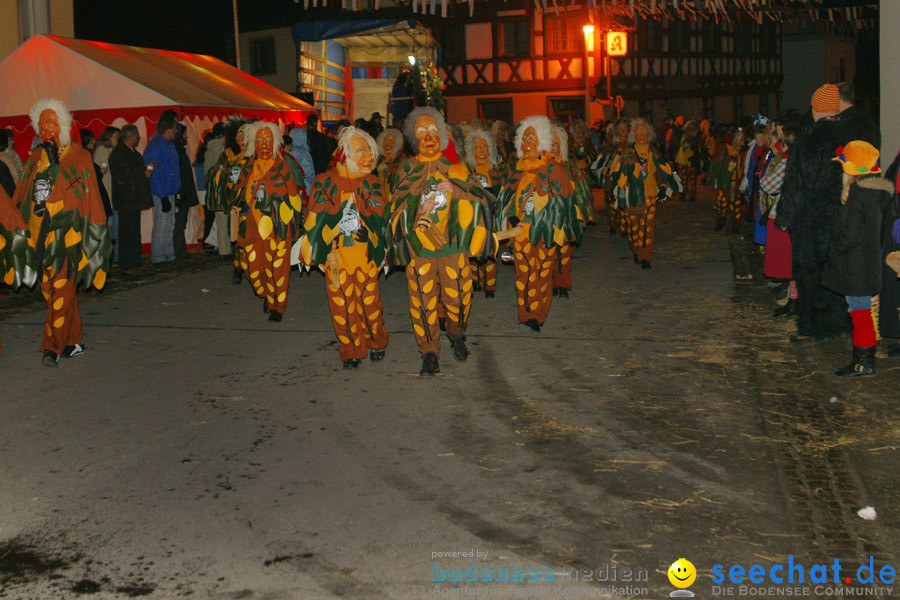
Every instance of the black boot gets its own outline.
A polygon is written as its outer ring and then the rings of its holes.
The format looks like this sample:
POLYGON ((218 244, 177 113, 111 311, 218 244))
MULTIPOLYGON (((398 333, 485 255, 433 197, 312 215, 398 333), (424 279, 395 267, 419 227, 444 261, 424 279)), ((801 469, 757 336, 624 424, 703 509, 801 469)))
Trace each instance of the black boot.
POLYGON ((494 298, 495 296, 495 292, 491 290, 485 290, 484 294, 485 296, 485 298, 494 298))
POLYGON ((451 341, 454 359, 458 362, 466 362, 469 353, 465 341, 465 336, 451 341))
POLYGON ((651 263, 647 260, 640 260, 641 268, 645 270, 649 270, 653 268, 652 267, 651 263))
POLYGON ((370 351, 370 359, 372 362, 376 362, 380 361, 384 358, 386 351, 385 349, 374 349, 370 351))
POLYGON ((439 327, 440 331, 446 331, 446 320, 444 317, 440 317, 442 318, 439 318, 439 327))
POLYGON ((282 319, 282 313, 278 312, 277 311, 273 309, 269 311, 269 316, 268 320, 271 321, 276 322, 280 322, 282 319))
POLYGON ((243 271, 239 268, 235 268, 233 272, 231 281, 233 285, 238 285, 242 282, 243 276, 243 271))
POLYGON ((797 299, 789 299, 787 303, 782 307, 773 312, 773 318, 779 318, 791 316, 797 313, 797 299))
POLYGON ((435 353, 427 353, 423 358, 422 367, 420 371, 420 375, 433 375, 440 371, 438 357, 435 353))
POLYGON ((554 287, 552 291, 552 295, 555 297, 559 295, 559 289, 560 288, 554 287))
POLYGON ((843 378, 871 376, 875 374, 875 370, 874 366, 875 360, 875 347, 861 347, 853 346, 853 361, 847 366, 839 370, 835 371, 835 375, 843 378))
POLYGON ((614 236, 616 232, 616 227, 609 227, 609 234, 610 236, 614 236))
POLYGON ((568 290, 565 288, 559 288, 558 293, 559 298, 567 298, 569 297, 568 290))
POLYGON ((476 292, 481 291, 482 288, 480 283, 476 282, 474 283, 473 284, 473 292, 476 292))

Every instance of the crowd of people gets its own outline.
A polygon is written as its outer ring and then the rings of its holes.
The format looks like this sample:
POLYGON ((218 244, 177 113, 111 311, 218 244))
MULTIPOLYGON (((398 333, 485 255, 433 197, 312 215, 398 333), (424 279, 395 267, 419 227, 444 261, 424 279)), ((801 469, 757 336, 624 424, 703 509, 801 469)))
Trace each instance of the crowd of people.
MULTIPOLYGON (((567 298, 572 289, 571 252, 605 209, 609 234, 625 236, 637 266, 652 270, 657 206, 669 199, 696 202, 698 186, 705 185, 716 193, 714 229, 740 233, 744 223, 752 223, 752 238, 764 252, 764 273, 783 300, 774 317, 797 317, 799 342, 853 332, 853 360, 838 376, 872 375, 878 337, 900 338, 900 280, 894 267, 900 254, 897 160, 885 180, 880 177, 878 129, 865 112, 853 106, 852 85, 826 85, 818 89, 811 99, 812 120, 791 112, 774 119, 756 114, 744 123, 717 126, 708 120, 667 119, 658 129, 641 118, 608 123, 554 122, 542 115, 529 116, 512 127, 503 121, 450 124, 435 108, 418 107, 384 129, 381 116, 337 123, 322 132, 315 114, 301 127, 280 128, 272 123, 236 118, 210 128, 192 160, 187 154, 186 131, 174 112, 163 113, 142 155, 137 150, 141 137, 135 126, 107 127, 95 141, 92 131, 81 130, 79 145, 69 139, 71 116, 59 100, 41 100, 30 114, 39 142, 21 169, 7 153, 11 138, 0 131, 0 275, 8 286, 31 286, 40 280, 48 306, 42 361, 50 367, 85 350, 74 289, 79 285, 102 288, 113 260, 125 276, 141 264, 141 212, 153 211, 150 262, 159 266, 186 257, 185 229, 190 208, 203 205, 203 249, 233 262, 232 284, 248 281, 270 321, 279 322, 287 307, 292 265, 325 272, 327 299, 344 369, 357 368, 363 359, 382 360, 388 343, 379 291, 380 273, 395 269, 406 272, 410 316, 425 375, 438 373, 442 331, 446 334, 457 362, 468 359, 466 336, 473 292, 496 295, 498 261, 514 264, 518 320, 526 332, 541 333, 554 297, 567 298)), ((886 349, 890 356, 900 355, 896 342, 886 349)))

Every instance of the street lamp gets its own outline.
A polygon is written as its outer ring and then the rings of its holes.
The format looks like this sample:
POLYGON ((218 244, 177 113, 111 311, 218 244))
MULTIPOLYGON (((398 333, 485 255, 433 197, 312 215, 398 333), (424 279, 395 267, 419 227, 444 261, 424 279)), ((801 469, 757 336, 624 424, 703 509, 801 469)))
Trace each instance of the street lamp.
POLYGON ((408 60, 411 66, 415 66, 416 62, 416 57, 413 55, 409 55, 408 58, 408 60))
POLYGON ((585 87, 585 121, 590 123, 590 110, 591 98, 590 81, 589 58, 589 53, 592 49, 594 28, 593 24, 587 24, 582 27, 585 37, 583 63, 583 72, 585 87))

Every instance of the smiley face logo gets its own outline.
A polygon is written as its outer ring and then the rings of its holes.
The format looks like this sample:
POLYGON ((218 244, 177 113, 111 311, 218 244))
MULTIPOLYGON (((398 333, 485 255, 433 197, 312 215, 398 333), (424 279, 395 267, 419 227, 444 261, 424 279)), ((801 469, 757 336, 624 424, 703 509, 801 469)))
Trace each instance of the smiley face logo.
POLYGON ((668 578, 671 584, 677 588, 686 588, 692 585, 695 581, 697 572, 693 564, 684 558, 680 558, 669 567, 667 572, 668 578))

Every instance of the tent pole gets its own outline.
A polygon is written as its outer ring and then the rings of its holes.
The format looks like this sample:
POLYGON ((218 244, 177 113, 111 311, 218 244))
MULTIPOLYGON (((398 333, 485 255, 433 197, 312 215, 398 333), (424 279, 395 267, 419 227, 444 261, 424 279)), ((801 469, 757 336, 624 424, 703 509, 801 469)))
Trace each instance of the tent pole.
POLYGON ((236 68, 241 71, 241 59, 239 39, 238 12, 237 0, 232 0, 233 8, 234 35, 236 58, 236 68))

